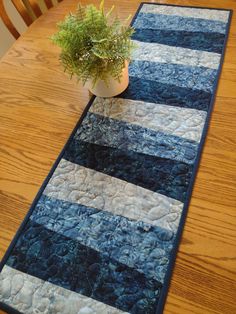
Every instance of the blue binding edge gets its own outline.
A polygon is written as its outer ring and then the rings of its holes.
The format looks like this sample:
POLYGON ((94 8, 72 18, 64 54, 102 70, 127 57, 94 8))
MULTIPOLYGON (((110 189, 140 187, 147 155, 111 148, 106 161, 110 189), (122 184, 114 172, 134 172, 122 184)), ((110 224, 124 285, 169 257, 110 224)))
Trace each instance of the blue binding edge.
MULTIPOLYGON (((217 76, 213 90, 211 100, 204 127, 193 171, 192 176, 187 193, 185 202, 176 237, 165 277, 163 286, 156 310, 156 314, 161 314, 163 311, 168 292, 173 270, 184 227, 190 201, 193 190, 194 184, 200 163, 202 153, 204 146, 213 109, 220 77, 224 60, 229 33, 233 10, 231 9, 212 8, 208 7, 179 5, 147 2, 141 2, 130 24, 132 26, 143 5, 147 4, 178 7, 184 7, 215 10, 224 11, 228 11, 229 13, 224 43, 220 64, 217 72, 217 76)), ((67 147, 70 143, 96 97, 93 95, 86 106, 83 112, 61 152, 57 158, 50 171, 39 190, 29 210, 16 233, 5 254, 0 263, 0 273, 15 246, 17 241, 38 201, 47 185, 62 157, 67 147)), ((0 308, 10 314, 22 314, 22 313, 0 301, 0 308)))

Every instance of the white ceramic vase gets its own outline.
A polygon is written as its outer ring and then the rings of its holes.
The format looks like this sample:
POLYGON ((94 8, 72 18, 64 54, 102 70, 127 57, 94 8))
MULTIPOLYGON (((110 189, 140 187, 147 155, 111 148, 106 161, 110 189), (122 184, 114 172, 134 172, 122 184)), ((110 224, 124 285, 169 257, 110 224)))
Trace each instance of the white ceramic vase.
POLYGON ((113 97, 120 94, 121 93, 127 88, 129 83, 128 67, 128 63, 126 60, 125 65, 125 66, 122 71, 122 75, 120 79, 120 81, 116 80, 112 77, 109 78, 109 82, 108 86, 103 80, 98 80, 94 87, 91 80, 88 80, 85 85, 86 89, 87 87, 91 93, 97 96, 102 97, 113 97))

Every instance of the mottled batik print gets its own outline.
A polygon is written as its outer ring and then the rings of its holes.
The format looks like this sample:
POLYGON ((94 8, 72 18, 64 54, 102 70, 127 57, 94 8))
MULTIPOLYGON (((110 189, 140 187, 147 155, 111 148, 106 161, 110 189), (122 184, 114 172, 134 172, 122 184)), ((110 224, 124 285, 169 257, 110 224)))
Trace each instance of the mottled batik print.
POLYGON ((207 92, 212 92, 213 87, 216 75, 216 70, 214 69, 202 67, 197 66, 197 67, 175 64, 167 64, 159 63, 155 62, 134 60, 131 64, 129 68, 129 72, 130 76, 147 80, 151 79, 152 81, 157 82, 164 84, 169 84, 178 87, 186 88, 194 90, 199 90, 207 92))
MULTIPOLYGON (((207 113, 206 111, 197 110, 154 103, 151 103, 120 98, 107 98, 107 99, 96 97, 92 106, 89 111, 90 112, 98 115, 104 119, 108 117, 116 120, 127 122, 127 127, 133 129, 135 125, 142 127, 141 129, 145 129, 152 133, 151 131, 160 131, 163 135, 166 134, 166 137, 173 138, 171 135, 176 136, 179 140, 182 138, 194 141, 199 142, 202 134, 202 130, 204 125, 207 113)), ((82 127, 87 126, 87 121, 90 121, 91 114, 88 114, 85 119, 82 127)), ((112 129, 116 128, 117 124, 109 124, 112 129)), ((155 139, 158 143, 160 137, 156 135, 155 139)), ((83 136, 79 128, 78 133, 83 136)), ((109 137, 109 131, 106 137, 109 137)), ((92 124, 89 128, 93 128, 92 124)), ((181 144, 182 147, 183 142, 181 144)))
POLYGON ((128 218, 149 223, 155 225, 171 230, 177 230, 181 213, 183 207, 183 203, 177 200, 128 182, 92 169, 84 167, 66 160, 62 159, 44 191, 44 194, 57 199, 64 200, 107 211, 109 211, 116 215, 120 215, 128 218))
POLYGON ((142 305, 145 312, 150 314, 154 311, 158 297, 160 293, 161 284, 153 278, 146 276, 134 268, 113 259, 108 252, 100 252, 82 244, 78 241, 67 237, 52 231, 41 225, 29 220, 24 231, 8 260, 7 265, 28 274, 62 287, 93 298, 99 301, 116 307, 124 311, 137 312, 142 305))
POLYGON ((173 253, 176 249, 182 214, 189 199, 204 128, 212 107, 212 100, 225 41, 230 11, 222 10, 147 4, 143 4, 133 23, 136 29, 133 38, 138 48, 133 54, 133 61, 129 66, 130 83, 127 89, 118 97, 107 99, 98 97, 94 99, 64 150, 35 203, 14 245, 2 265, 0 276, 0 302, 25 314, 39 313, 50 314, 119 314, 123 313, 144 314, 161 313, 174 257, 173 253))
POLYGON ((94 169, 95 170, 144 188, 167 196, 183 202, 185 199, 188 186, 192 171, 192 166, 185 163, 169 159, 149 155, 141 153, 137 153, 131 150, 123 150, 99 145, 77 140, 73 140, 64 157, 67 160, 90 169, 94 169))
POLYGON ((203 19, 214 21, 220 21, 226 23, 227 23, 229 15, 229 12, 226 10, 204 9, 199 8, 183 7, 178 7, 178 9, 177 10, 175 6, 168 6, 162 5, 158 6, 150 4, 149 5, 145 5, 141 8, 140 12, 143 13, 154 13, 168 15, 173 16, 177 16, 190 18, 203 19))
POLYGON ((210 103, 211 97, 211 93, 200 90, 177 86, 172 84, 158 82, 153 80, 130 76, 129 80, 130 82, 129 88, 126 89, 123 93, 118 96, 121 98, 135 100, 160 104, 166 104, 166 105, 184 108, 198 109, 199 110, 208 111, 210 103))
POLYGON ((81 243, 103 253, 108 253, 110 257, 128 266, 136 269, 142 273, 163 283, 164 278, 162 277, 166 271, 169 255, 172 250, 175 232, 171 230, 161 228, 142 221, 132 220, 122 216, 112 214, 112 213, 81 205, 43 196, 38 203, 37 206, 30 219, 39 224, 43 225, 49 229, 72 239, 76 239, 81 243))
POLYGON ((175 30, 184 31, 193 31, 191 32, 199 31, 208 33, 209 32, 215 32, 225 34, 226 30, 226 23, 221 21, 214 21, 206 19, 196 18, 191 18, 184 16, 185 17, 174 15, 159 14, 157 19, 157 14, 149 13, 147 14, 140 12, 136 19, 134 23, 134 28, 155 29, 175 30))
POLYGON ((225 34, 210 32, 211 33, 185 31, 158 29, 140 29, 136 28, 135 32, 133 35, 133 39, 143 42, 152 43, 157 43, 170 46, 186 48, 196 50, 204 51, 213 52, 221 54, 224 44, 225 34))
POLYGON ((75 139, 74 148, 79 140, 104 146, 114 147, 115 148, 125 150, 130 150, 138 153, 180 161, 189 164, 193 164, 197 153, 198 144, 196 142, 172 135, 164 134, 166 133, 152 131, 151 129, 141 127, 124 122, 111 119, 100 115, 88 113, 81 128, 76 135, 75 139))
POLYGON ((0 290, 0 298, 5 300, 7 304, 15 305, 20 312, 25 314, 40 313, 55 314, 59 313, 82 314, 124 314, 125 312, 89 297, 64 288, 58 285, 55 285, 47 281, 45 281, 39 278, 5 265, 1 273, 0 290))
POLYGON ((192 67, 202 67, 214 69, 217 69, 220 61, 220 54, 209 52, 197 50, 188 49, 180 47, 174 47, 166 45, 155 43, 149 43, 137 41, 133 41, 139 48, 133 52, 132 57, 133 60, 146 61, 151 60, 156 63, 162 63, 186 65, 192 67))

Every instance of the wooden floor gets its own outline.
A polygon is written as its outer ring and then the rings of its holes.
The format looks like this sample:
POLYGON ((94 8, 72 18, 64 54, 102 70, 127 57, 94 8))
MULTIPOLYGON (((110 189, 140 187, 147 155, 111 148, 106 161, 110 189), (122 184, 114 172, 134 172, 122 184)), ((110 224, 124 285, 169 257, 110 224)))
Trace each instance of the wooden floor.
MULTIPOLYGON (((55 23, 63 18, 64 14, 75 8, 77 1, 66 0, 34 23, 30 28, 15 44, 0 64, 0 175, 0 259, 5 252, 38 190, 83 110, 89 98, 88 92, 68 79, 58 64, 57 56, 58 49, 52 46, 48 38, 55 30, 55 23)), ((208 135, 195 185, 190 207, 173 275, 164 313, 175 314, 236 313, 236 0, 174 0, 158 2, 187 5, 231 8, 235 9, 222 73, 208 135)), ((106 0, 107 8, 114 2, 117 6, 117 11, 121 17, 136 11, 139 1, 131 0, 106 0)), ((96 3, 99 1, 88 1, 96 3)))

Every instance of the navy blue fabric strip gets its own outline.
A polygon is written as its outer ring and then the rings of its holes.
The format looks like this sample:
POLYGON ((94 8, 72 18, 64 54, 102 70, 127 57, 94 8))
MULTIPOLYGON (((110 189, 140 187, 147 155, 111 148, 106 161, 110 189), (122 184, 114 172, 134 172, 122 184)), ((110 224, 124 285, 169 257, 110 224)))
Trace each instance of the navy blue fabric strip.
POLYGON ((101 253, 108 253, 111 258, 129 266, 134 268, 148 277, 163 282, 166 271, 169 256, 172 249, 174 238, 174 232, 140 221, 134 221, 122 216, 116 215, 109 212, 87 207, 80 204, 72 203, 42 195, 30 219, 39 224, 43 225, 48 229, 75 240, 101 253))
POLYGON ((164 134, 164 133, 145 128, 119 120, 112 119, 101 115, 88 112, 81 126, 76 135, 76 138, 87 142, 117 148, 124 150, 132 150, 136 152, 143 153, 154 156, 176 160, 190 164, 193 164, 197 153, 198 145, 195 141, 190 140, 169 134, 164 134))
POLYGON ((189 31, 167 30, 145 29, 135 29, 135 33, 132 35, 132 39, 144 42, 153 43, 157 43, 176 47, 189 48, 189 49, 205 51, 217 53, 221 54, 224 46, 224 42, 225 34, 217 33, 193 32, 189 31))
POLYGON ((125 311, 133 313, 154 313, 162 284, 155 280, 146 278, 145 275, 130 267, 118 262, 110 257, 109 253, 101 253, 81 244, 77 241, 56 233, 47 229, 41 225, 29 220, 26 225, 22 233, 7 262, 8 265, 18 270, 70 290, 87 296, 125 311))
POLYGON ((180 87, 174 85, 166 84, 136 77, 130 76, 130 82, 129 87, 121 94, 117 97, 127 99, 140 100, 148 102, 163 104, 171 105, 172 106, 190 108, 207 111, 210 103, 211 97, 211 93, 203 91, 180 87))
POLYGON ((199 32, 199 31, 208 33, 209 32, 215 32, 225 34, 227 25, 226 23, 219 21, 203 19, 198 18, 186 17, 177 16, 151 13, 144 13, 140 12, 137 17, 133 25, 135 28, 148 29, 158 29, 173 30, 199 32))
POLYGON ((174 85, 179 88, 179 87, 186 88, 194 90, 199 90, 207 92, 211 92, 215 81, 217 70, 203 67, 196 67, 184 65, 176 64, 172 64, 160 63, 148 61, 138 61, 136 60, 131 62, 129 66, 129 72, 130 76, 134 77, 138 77, 142 79, 150 79, 160 83, 174 85))
POLYGON ((192 166, 181 162, 171 160, 125 150, 116 149, 108 147, 89 143, 74 139, 73 139, 63 157, 69 161, 80 165, 126 181, 142 187, 167 196, 180 201, 184 202, 188 186, 192 171, 192 166))

